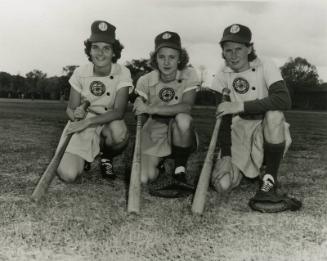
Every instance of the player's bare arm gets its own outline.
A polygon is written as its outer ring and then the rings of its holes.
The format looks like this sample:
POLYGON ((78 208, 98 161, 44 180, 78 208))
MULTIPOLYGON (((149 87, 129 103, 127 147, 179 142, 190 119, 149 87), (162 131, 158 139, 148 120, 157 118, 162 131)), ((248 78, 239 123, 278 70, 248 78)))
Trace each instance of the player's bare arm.
POLYGON ((244 102, 224 102, 220 103, 216 111, 216 116, 217 118, 221 117, 225 115, 232 114, 236 114, 240 113, 244 111, 244 102))
POLYGON ((122 120, 126 109, 128 93, 128 87, 123 87, 125 88, 122 88, 118 91, 116 96, 113 110, 97 116, 76 122, 71 123, 71 124, 67 130, 68 135, 70 133, 79 132, 91 126, 93 126, 105 124, 111 122, 115 120, 122 120))
POLYGON ((82 114, 80 110, 75 111, 81 104, 81 95, 73 88, 71 88, 70 93, 70 95, 68 105, 66 111, 66 113, 70 120, 74 121, 75 119, 79 119, 84 117, 85 116, 80 114, 82 114))

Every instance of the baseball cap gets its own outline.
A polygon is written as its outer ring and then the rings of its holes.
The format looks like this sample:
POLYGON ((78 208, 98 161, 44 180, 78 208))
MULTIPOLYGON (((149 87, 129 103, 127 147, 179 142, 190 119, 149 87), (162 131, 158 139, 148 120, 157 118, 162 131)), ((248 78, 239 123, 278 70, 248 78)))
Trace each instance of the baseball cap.
POLYGON ((244 43, 249 44, 251 41, 252 34, 249 28, 243 25, 239 24, 232 24, 225 29, 223 33, 223 36, 220 42, 221 43, 228 41, 230 41, 240 43, 244 43))
POLYGON ((111 44, 115 42, 115 33, 116 27, 105 21, 97 20, 98 21, 94 21, 91 26, 91 35, 89 39, 90 42, 104 42, 109 43, 111 44))
POLYGON ((159 49, 163 47, 167 47, 179 50, 181 50, 181 41, 180 37, 177 33, 168 31, 166 31, 156 36, 155 41, 155 52, 159 50, 159 49))

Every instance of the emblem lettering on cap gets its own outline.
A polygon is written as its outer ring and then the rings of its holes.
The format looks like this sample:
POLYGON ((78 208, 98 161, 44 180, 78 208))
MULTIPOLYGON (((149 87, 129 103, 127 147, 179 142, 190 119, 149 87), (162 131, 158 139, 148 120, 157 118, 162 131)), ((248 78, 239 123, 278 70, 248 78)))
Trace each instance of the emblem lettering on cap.
POLYGON ((98 26, 99 30, 104 31, 106 31, 108 28, 107 24, 105 22, 101 22, 101 24, 100 22, 98 26))
POLYGON ((165 33, 162 35, 162 39, 167 39, 171 38, 171 34, 169 33, 165 33))
POLYGON ((230 30, 231 33, 235 34, 239 32, 240 30, 240 29, 239 25, 235 24, 234 26, 233 24, 230 30))

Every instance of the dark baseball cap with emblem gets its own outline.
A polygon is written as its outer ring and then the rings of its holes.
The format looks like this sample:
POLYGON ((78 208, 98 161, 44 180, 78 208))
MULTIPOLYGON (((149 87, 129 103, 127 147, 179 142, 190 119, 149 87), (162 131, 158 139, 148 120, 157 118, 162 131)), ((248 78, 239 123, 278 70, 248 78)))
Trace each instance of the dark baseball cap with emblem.
POLYGON ((91 26, 91 35, 89 39, 90 42, 101 42, 110 43, 110 44, 114 43, 116 39, 115 37, 115 33, 116 27, 105 21, 99 20, 95 21, 94 21, 91 26))
POLYGON ((229 26, 224 30, 222 40, 221 38, 220 44, 221 44, 228 41, 235 42, 239 43, 250 44, 252 36, 252 34, 249 28, 243 25, 239 24, 234 24, 229 26))
POLYGON ((168 31, 166 31, 156 36, 155 41, 155 52, 157 52, 160 48, 165 47, 181 50, 181 41, 180 37, 177 33, 168 31))

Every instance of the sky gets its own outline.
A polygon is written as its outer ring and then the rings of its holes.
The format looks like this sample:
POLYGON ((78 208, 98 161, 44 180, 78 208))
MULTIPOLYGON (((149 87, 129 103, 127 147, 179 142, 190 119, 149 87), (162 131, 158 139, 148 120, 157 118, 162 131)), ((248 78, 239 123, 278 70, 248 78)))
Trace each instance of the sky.
POLYGON ((271 57, 279 68, 290 58, 301 57, 316 66, 321 81, 327 82, 327 0, 294 0, 244 1, 189 0, 10 0, 0 0, 0 71, 23 75, 35 69, 41 70, 49 76, 62 75, 62 68, 67 65, 81 65, 88 62, 84 50, 83 42, 90 36, 90 26, 94 20, 106 20, 117 27, 116 36, 125 47, 119 63, 123 64, 134 59, 149 58, 149 54, 154 48, 154 37, 165 30, 176 31, 181 37, 183 47, 188 51, 191 63, 203 77, 206 83, 210 84, 212 76, 223 63, 219 42, 226 27, 234 23, 239 23, 248 26, 252 32, 254 46, 259 57, 271 57))

